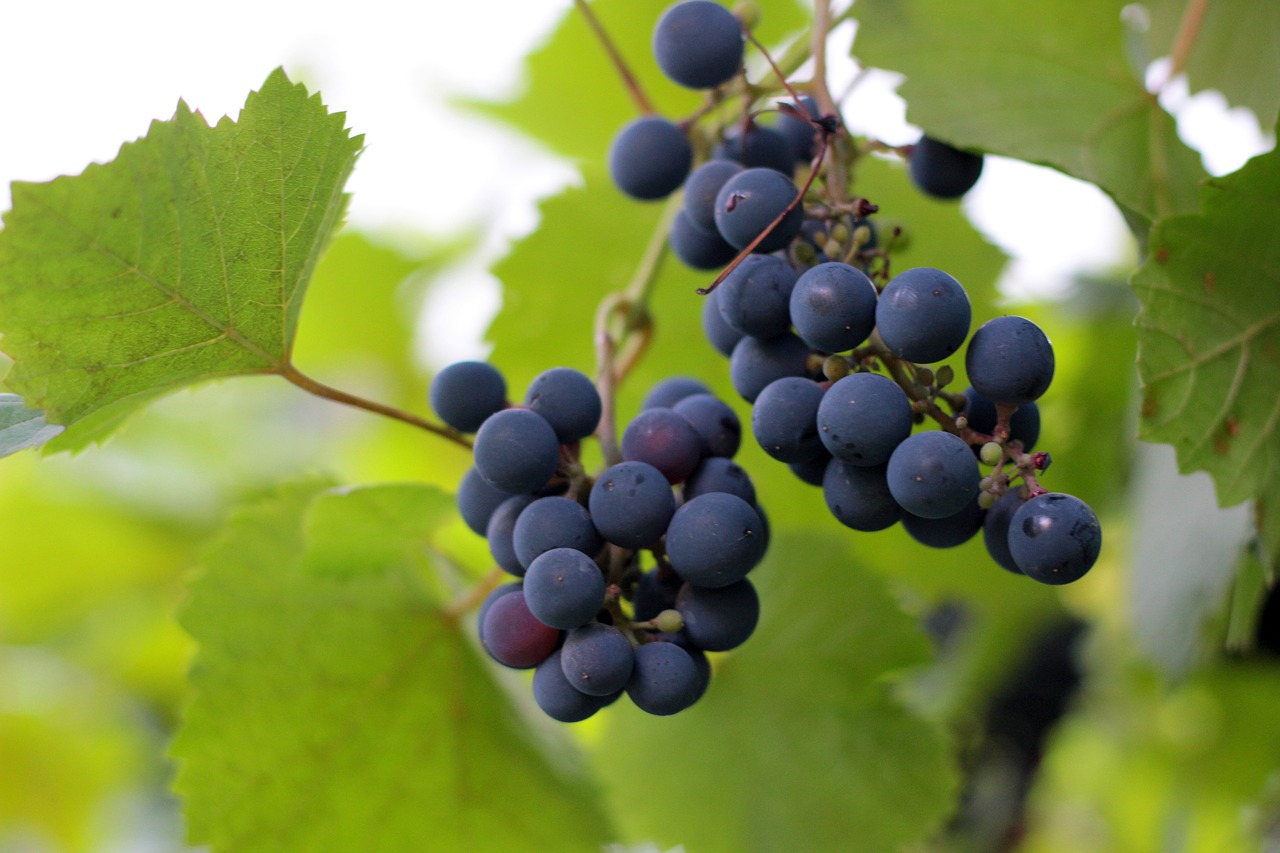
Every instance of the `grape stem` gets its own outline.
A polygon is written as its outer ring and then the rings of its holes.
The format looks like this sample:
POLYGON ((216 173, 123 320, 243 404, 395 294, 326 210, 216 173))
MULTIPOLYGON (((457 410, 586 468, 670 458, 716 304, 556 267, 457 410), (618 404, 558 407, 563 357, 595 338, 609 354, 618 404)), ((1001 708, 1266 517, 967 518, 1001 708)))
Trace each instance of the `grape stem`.
POLYGON ((476 608, 482 603, 489 593, 499 585, 506 574, 500 567, 494 567, 490 572, 471 586, 457 599, 441 611, 441 616, 450 623, 456 623, 467 613, 476 608))
POLYGON ((655 115, 657 112, 614 43, 590 7, 586 0, 574 0, 574 4, 583 16, 607 55, 632 99, 643 115, 655 115))

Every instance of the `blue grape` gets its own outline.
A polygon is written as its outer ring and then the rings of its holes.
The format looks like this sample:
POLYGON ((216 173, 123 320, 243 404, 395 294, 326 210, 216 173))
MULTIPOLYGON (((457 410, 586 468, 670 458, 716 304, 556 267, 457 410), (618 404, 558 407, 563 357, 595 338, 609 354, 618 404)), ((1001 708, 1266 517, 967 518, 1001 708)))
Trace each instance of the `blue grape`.
POLYGON ((571 368, 557 367, 542 372, 530 384, 525 397, 526 407, 544 417, 554 430, 560 443, 567 444, 587 437, 595 431, 602 414, 602 401, 593 383, 585 374, 571 368))
POLYGON ((1046 493, 1028 500, 1014 514, 1009 524, 1008 545, 1013 561, 1026 576, 1045 584, 1060 585, 1076 581, 1092 568, 1100 552, 1102 540, 1100 525, 1094 512, 1081 499, 1062 493, 1046 493))
POLYGON ((634 666, 634 654, 630 642, 618 628, 597 622, 591 622, 569 632, 562 648, 561 661, 563 673, 574 688, 593 696, 607 696, 625 688, 634 666))
POLYGON ((687 419, 669 408, 652 408, 641 411, 625 428, 621 442, 621 452, 624 460, 644 462, 656 467, 673 484, 683 482, 697 466, 703 455, 703 442, 697 431, 687 419))
POLYGON ((499 505, 513 495, 491 486, 474 468, 469 468, 458 487, 457 500, 459 511, 464 521, 471 530, 481 536, 485 536, 490 518, 499 505))
POLYGON ((1042 330, 1030 320, 1016 316, 1003 316, 987 321, 974 333, 966 352, 965 365, 970 382, 978 394, 994 403, 1021 405, 1032 403, 1048 389, 1054 375, 1055 361, 1052 346, 1042 330))
POLYGON ((531 492, 544 486, 555 473, 560 463, 560 443, 553 428, 541 415, 527 409, 506 409, 489 416, 477 432, 473 448, 475 468, 488 483, 498 489, 514 494, 531 492))
POLYGON ((642 575, 637 581, 633 596, 633 621, 642 622, 656 618, 663 610, 674 609, 676 596, 683 582, 673 572, 667 571, 665 575, 659 569, 654 569, 642 575))
POLYGON ((462 361, 446 366, 433 379, 428 393, 432 408, 447 425, 463 433, 472 433, 479 429, 486 419, 506 406, 506 384, 501 374, 489 363, 474 361, 462 361))
POLYGON ((831 513, 839 522, 852 529, 864 532, 873 532, 890 527, 900 519, 902 510, 888 489, 885 465, 857 466, 833 458, 827 466, 822 483, 824 498, 831 513))
POLYGON ((910 177, 915 186, 926 194, 935 198, 947 200, 961 197, 976 183, 981 174, 983 166, 983 156, 960 150, 925 135, 913 147, 908 159, 908 169, 910 177))
POLYGON ((762 448, 772 458, 788 463, 808 461, 824 455, 823 440, 818 433, 818 415, 824 399, 824 391, 821 385, 803 377, 783 377, 772 382, 761 391, 754 402, 752 417, 753 434, 762 448))
POLYGON ((491 554, 502 569, 518 577, 524 574, 525 568, 516 554, 514 544, 514 528, 522 511, 536 499, 531 495, 521 495, 511 497, 498 506, 491 516, 486 529, 486 536, 491 554))
POLYGON ((829 452, 825 452, 824 446, 824 453, 810 460, 789 464, 790 469, 794 475, 802 481, 810 485, 819 487, 823 485, 826 470, 832 458, 829 452))
MULTIPOLYGON (((1031 451, 1039 438, 1041 423, 1040 415, 1037 404, 1033 402, 1019 406, 1010 419, 1009 424, 1009 439, 1019 441, 1024 452, 1031 451)), ((963 392, 966 400, 963 412, 970 427, 978 432, 990 435, 994 432, 998 422, 998 412, 994 403, 979 395, 971 386, 963 392)), ((974 446, 975 454, 981 449, 974 446)))
POLYGON ((705 588, 686 583, 677 596, 676 608, 684 619, 686 636, 697 648, 707 651, 728 651, 744 643, 755 630, 760 616, 759 598, 754 587, 749 580, 744 579, 728 586, 716 588, 705 588))
POLYGON ((516 590, 495 599, 486 611, 480 634, 482 645, 493 659, 510 668, 525 669, 535 667, 551 655, 559 641, 560 632, 538 621, 529 610, 522 590, 516 590))
POLYGON ((902 442, 889 459, 886 476, 891 494, 906 512, 927 518, 939 519, 958 513, 976 496, 981 478, 977 462, 967 444, 956 435, 939 431, 929 431, 914 434, 902 442))
MULTIPOLYGON (((716 227, 728 243, 741 250, 745 249, 789 206, 799 193, 790 178, 775 170, 766 168, 750 168, 733 176, 725 183, 717 197, 715 208, 716 227)), ((802 206, 797 204, 753 250, 760 253, 774 252, 787 246, 799 233, 804 220, 802 206)))
POLYGON ((603 546, 603 540, 593 524, 589 512, 577 501, 558 496, 549 496, 536 499, 521 511, 514 525, 512 536, 513 551, 521 566, 527 569, 539 555, 554 549, 571 548, 593 558, 603 546))
POLYGON ((711 389, 703 382, 688 376, 673 376, 660 381, 653 386, 643 400, 641 406, 642 410, 654 408, 673 408, 675 404, 686 397, 696 394, 711 394, 711 389))
POLYGON ((561 650, 557 649, 535 669, 532 684, 533 695, 536 703, 550 717, 560 722, 569 723, 579 722, 588 718, 617 699, 621 692, 604 696, 593 696, 582 692, 571 685, 564 673, 561 661, 561 650))
POLYGON ((735 16, 727 9, 707 0, 686 0, 669 7, 659 19, 653 35, 653 50, 658 66, 669 79, 682 86, 695 89, 715 88, 729 81, 741 67, 744 47, 741 27, 735 16))
POLYGON ((739 341, 730 357, 730 377, 735 390, 747 401, 754 402, 763 389, 777 379, 789 376, 807 376, 810 350, 796 335, 788 333, 773 338, 763 339, 747 336, 739 341))
POLYGON ((675 500, 668 481, 660 471, 645 462, 621 462, 605 470, 592 487, 589 498, 589 508, 593 523, 606 540, 623 548, 636 549, 652 545, 662 537, 675 511, 675 500))
POLYGON ((959 513, 939 519, 929 519, 904 512, 901 521, 903 527, 912 538, 924 545, 934 548, 952 548, 963 544, 972 538, 983 525, 985 511, 979 506, 976 495, 959 513))
POLYGON ((831 385, 821 402, 816 415, 816 424, 821 441, 832 456, 855 465, 880 465, 886 463, 897 446, 911 434, 913 422, 911 404, 905 392, 892 380, 879 374, 856 373, 844 377, 831 385))
POLYGON ((753 507, 737 496, 721 492, 710 492, 694 498, 683 505, 673 515, 666 534, 666 552, 672 566, 685 581, 701 587, 721 587, 740 581, 763 558, 766 544, 761 532, 761 521, 753 507))
MULTIPOLYGON (((786 139, 794 161, 800 163, 809 163, 816 154, 817 129, 813 123, 790 113, 780 111, 776 128, 786 139)), ((813 97, 805 95, 800 98, 801 106, 811 119, 819 119, 820 113, 813 97)), ((790 106, 795 107, 794 101, 786 101, 790 106)))
POLYGON ((1022 571, 1015 562, 1009 548, 1009 527, 1014 514, 1020 509, 1024 502, 1019 494, 1020 489, 1013 489, 1001 496, 992 507, 987 510, 983 524, 984 543, 989 554, 996 563, 1009 572, 1020 575, 1022 571))
POLYGON ((718 300, 719 288, 706 295, 704 299, 701 317, 703 331, 713 348, 726 357, 731 357, 734 347, 745 336, 726 322, 719 309, 718 300))
POLYGON ((713 158, 737 162, 748 168, 768 168, 790 176, 794 169, 793 150, 786 136, 776 129, 751 123, 744 136, 740 129, 731 130, 713 152, 713 158))
POLYGON ((716 199, 725 182, 745 168, 741 164, 732 160, 720 159, 713 159, 702 164, 692 171, 685 183, 685 193, 683 199, 683 210, 694 225, 706 231, 716 231, 714 212, 716 199))
POLYGON ((701 495, 716 492, 721 492, 734 495, 754 506, 757 497, 755 487, 746 471, 730 459, 722 457, 709 457, 704 460, 685 482, 682 494, 686 502, 701 495))
POLYGON ((876 309, 876 327, 885 345, 902 358, 917 363, 933 363, 948 357, 960 348, 968 334, 971 318, 971 306, 963 287, 953 278, 940 270, 922 267, 907 270, 894 277, 882 291, 876 309))
POLYGON ((783 260, 775 256, 753 255, 743 260, 722 282, 716 291, 719 309, 727 324, 746 335, 761 338, 769 338, 788 332, 792 324, 789 307, 797 276, 793 269, 783 260))
POLYGON ((675 643, 657 641, 643 644, 634 653, 634 668, 625 689, 634 704, 642 710, 653 715, 665 716, 677 713, 691 706, 701 696, 701 674, 691 655, 675 643))
POLYGON ((693 223, 684 211, 680 211, 677 215, 668 238, 671 251, 685 265, 695 269, 704 270, 716 269, 725 266, 738 255, 738 250, 728 244, 716 230, 705 230, 693 223))
POLYGON ((654 200, 664 198, 681 186, 691 169, 693 154, 689 140, 679 126, 661 117, 652 115, 636 119, 624 126, 613 139, 608 155, 608 168, 615 185, 624 193, 639 200, 654 200))
POLYGON ((826 353, 846 352, 861 344, 870 334, 875 325, 876 317, 877 290, 865 273, 845 263, 823 263, 809 269, 796 281, 789 300, 789 317, 799 337, 809 346, 826 353))
POLYGON ((710 394, 696 394, 683 398, 672 407, 674 411, 687 419, 703 441, 704 455, 723 457, 732 457, 739 448, 741 440, 741 423, 736 413, 727 404, 710 394))
POLYGON ((602 572, 594 561, 581 551, 569 548, 556 548, 540 554, 529 566, 524 579, 525 600, 530 611, 539 621, 553 628, 569 630, 583 626, 594 618, 604 604, 606 585, 602 572))

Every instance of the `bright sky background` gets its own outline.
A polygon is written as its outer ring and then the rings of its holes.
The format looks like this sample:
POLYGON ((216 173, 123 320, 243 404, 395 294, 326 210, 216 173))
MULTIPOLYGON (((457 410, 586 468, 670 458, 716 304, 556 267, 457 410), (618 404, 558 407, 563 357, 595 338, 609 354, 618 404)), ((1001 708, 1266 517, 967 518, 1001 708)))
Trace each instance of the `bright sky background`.
MULTIPOLYGON (((507 240, 535 225, 534 201, 573 177, 572 171, 509 133, 446 107, 450 95, 500 96, 518 90, 519 57, 548 32, 570 0, 489 0, 483 3, 365 1, 355 6, 326 0, 224 0, 216 5, 134 0, 6 3, 0 21, 8 38, 0 57, 0 110, 7 132, 0 135, 0 208, 8 209, 10 180, 46 180, 113 157, 121 142, 144 135, 151 120, 169 118, 181 97, 211 120, 237 113, 246 95, 279 64, 321 92, 330 108, 347 111, 349 127, 366 135, 367 147, 350 182, 352 221, 357 227, 445 232, 480 223, 487 236, 484 255, 454 274, 437 293, 436 307, 447 307, 427 338, 438 343, 427 354, 435 362, 483 354, 479 337, 499 296, 482 268, 507 240)), ((1130 245, 1114 207, 1095 188, 1041 168, 990 157, 983 179, 963 204, 980 228, 1016 258, 1003 284, 1010 293, 1058 293, 1071 272, 1125 261, 1130 245)), ((1215 92, 1190 99, 1174 85, 1165 100, 1180 112, 1185 138, 1209 152, 1208 167, 1217 174, 1233 170, 1266 146, 1250 113, 1228 110, 1215 92)), ((874 74, 857 86, 845 112, 863 119, 859 129, 896 144, 914 140, 900 100, 891 94, 893 75, 874 74)), ((840 91, 854 73, 852 66, 833 68, 833 90, 840 91)), ((848 27, 838 36, 845 53, 853 32, 848 27)))

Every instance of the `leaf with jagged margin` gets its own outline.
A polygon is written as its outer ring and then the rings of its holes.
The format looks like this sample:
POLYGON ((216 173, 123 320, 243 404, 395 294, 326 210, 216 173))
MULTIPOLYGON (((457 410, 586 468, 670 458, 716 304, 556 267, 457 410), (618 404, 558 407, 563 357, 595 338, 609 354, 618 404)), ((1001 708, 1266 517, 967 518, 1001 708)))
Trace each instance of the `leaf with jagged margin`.
POLYGON ((201 645, 191 673, 195 694, 172 750, 181 767, 175 786, 184 800, 191 840, 223 851, 354 850, 597 851, 611 836, 594 791, 563 741, 547 752, 499 686, 458 619, 450 616, 433 588, 429 540, 452 513, 452 499, 432 488, 406 485, 317 493, 315 488, 295 487, 236 515, 222 540, 210 550, 181 622, 201 645))
POLYGON ((1198 155, 1178 139, 1175 123, 1130 68, 1125 56, 1125 30, 1120 16, 1123 0, 1084 4, 1070 0, 995 0, 978 9, 952 0, 860 0, 854 11, 860 23, 854 52, 864 63, 906 74, 901 93, 908 103, 908 118, 927 132, 956 146, 969 147, 1050 166, 1098 185, 1119 203, 1149 218, 1198 210, 1197 186, 1204 174, 1198 155))
POLYGON ((53 422, 71 427, 86 418, 99 439, 132 409, 165 390, 215 377, 279 372, 287 366, 304 293, 317 260, 343 217, 348 199, 342 190, 363 140, 347 132, 344 113, 329 113, 320 100, 276 70, 248 99, 236 122, 225 118, 213 127, 181 101, 173 120, 153 123, 145 139, 123 145, 115 161, 42 184, 15 182, 0 238, 0 314, 5 350, 16 361, 5 382, 53 422))
MULTIPOLYGON (((1205 182, 1202 213, 1160 220, 1152 229, 1149 258, 1133 277, 1132 286, 1143 306, 1136 322, 1139 342, 1138 367, 1144 387, 1140 437, 1174 445, 1181 471, 1205 470, 1213 477, 1220 505, 1231 505, 1261 494, 1271 500, 1280 476, 1280 260, 1280 243, 1275 238, 1274 215, 1280 200, 1280 151, 1253 158, 1237 173, 1205 182)), ((1265 526, 1262 532, 1273 543, 1280 535, 1265 526)))
POLYGON ((14 394, 0 393, 0 458, 25 449, 39 446, 52 439, 62 432, 65 427, 47 423, 43 412, 37 409, 27 408, 22 398, 14 394))

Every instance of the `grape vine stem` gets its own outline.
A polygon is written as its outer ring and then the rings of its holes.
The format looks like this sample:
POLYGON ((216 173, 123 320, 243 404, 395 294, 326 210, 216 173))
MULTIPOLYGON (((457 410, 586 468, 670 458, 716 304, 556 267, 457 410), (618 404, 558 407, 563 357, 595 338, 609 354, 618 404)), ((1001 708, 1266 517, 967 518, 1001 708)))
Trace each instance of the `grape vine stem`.
POLYGON ((621 78, 632 99, 644 115, 655 115, 657 111, 632 72, 611 38, 585 0, 574 0, 574 5, 581 13, 608 56, 610 61, 621 78))

